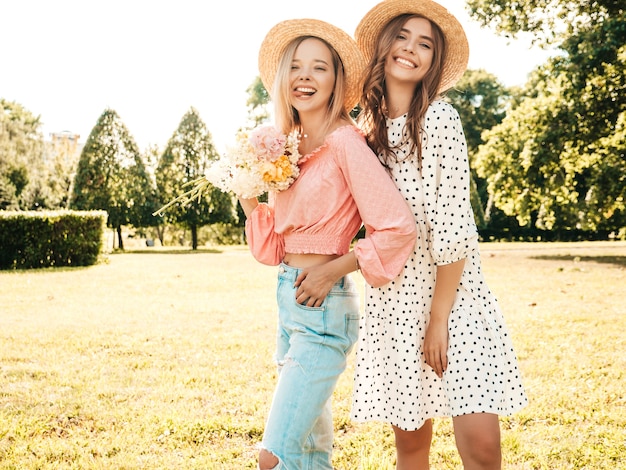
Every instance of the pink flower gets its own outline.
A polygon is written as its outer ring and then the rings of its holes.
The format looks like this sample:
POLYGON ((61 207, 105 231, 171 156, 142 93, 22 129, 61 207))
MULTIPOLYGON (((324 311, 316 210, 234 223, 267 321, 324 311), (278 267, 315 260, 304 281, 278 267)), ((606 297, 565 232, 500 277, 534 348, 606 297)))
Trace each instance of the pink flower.
POLYGON ((250 134, 249 141, 255 151, 255 154, 259 157, 270 161, 274 161, 284 154, 286 142, 286 136, 273 126, 264 126, 254 129, 250 134))

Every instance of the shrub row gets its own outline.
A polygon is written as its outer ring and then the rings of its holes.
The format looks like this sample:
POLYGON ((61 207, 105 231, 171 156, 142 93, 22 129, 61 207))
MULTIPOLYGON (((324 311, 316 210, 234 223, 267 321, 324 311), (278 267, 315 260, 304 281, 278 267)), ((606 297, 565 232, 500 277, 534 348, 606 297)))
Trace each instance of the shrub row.
POLYGON ((0 269, 21 269, 66 266, 86 266, 95 264, 102 249, 103 235, 108 214, 103 211, 0 211, 0 269))

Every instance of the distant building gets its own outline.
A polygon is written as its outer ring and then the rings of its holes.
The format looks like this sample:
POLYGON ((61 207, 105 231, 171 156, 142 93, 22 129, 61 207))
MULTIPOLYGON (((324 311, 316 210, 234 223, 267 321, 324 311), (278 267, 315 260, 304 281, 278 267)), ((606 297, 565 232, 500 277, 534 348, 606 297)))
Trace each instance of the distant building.
POLYGON ((50 133, 51 144, 52 143, 55 149, 64 150, 73 155, 77 150, 81 150, 82 146, 79 142, 80 135, 73 133, 69 131, 61 131, 63 132, 50 133))
POLYGON ((44 143, 44 153, 43 157, 45 162, 56 161, 62 161, 64 166, 67 165, 74 166, 78 160, 84 144, 79 142, 80 135, 67 131, 49 133, 50 140, 46 140, 44 143))

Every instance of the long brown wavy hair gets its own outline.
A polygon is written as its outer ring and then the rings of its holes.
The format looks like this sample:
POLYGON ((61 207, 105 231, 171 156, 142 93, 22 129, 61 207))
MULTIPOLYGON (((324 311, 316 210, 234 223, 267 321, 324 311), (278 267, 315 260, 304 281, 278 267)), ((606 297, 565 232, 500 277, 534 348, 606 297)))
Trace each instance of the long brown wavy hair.
MULTIPOLYGON (((401 142, 396 146, 392 147, 389 143, 386 124, 387 110, 385 99, 386 90, 385 77, 385 63, 393 44, 405 23, 411 18, 423 18, 422 16, 411 14, 405 14, 394 18, 383 28, 377 42, 376 50, 366 69, 361 100, 362 111, 359 116, 359 122, 367 136, 368 144, 376 154, 382 157, 384 165, 388 167, 397 159, 393 150, 402 146, 407 142, 401 142)), ((406 125, 410 142, 410 151, 407 156, 415 154, 421 161, 421 136, 423 128, 423 120, 429 105, 438 97, 438 90, 440 86, 445 55, 445 39, 443 33, 436 24, 429 20, 432 26, 433 34, 433 60, 430 68, 420 82, 416 85, 408 112, 406 125)))

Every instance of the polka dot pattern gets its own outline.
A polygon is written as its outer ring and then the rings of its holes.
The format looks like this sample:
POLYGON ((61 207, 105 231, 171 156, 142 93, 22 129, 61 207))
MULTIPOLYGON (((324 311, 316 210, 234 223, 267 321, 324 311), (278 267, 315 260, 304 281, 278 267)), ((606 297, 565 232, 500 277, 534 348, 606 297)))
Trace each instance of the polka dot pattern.
MULTIPOLYGON (((458 112, 449 104, 438 100, 431 105, 425 118, 421 165, 416 157, 407 154, 409 148, 406 144, 396 151, 397 162, 392 169, 392 177, 413 211, 418 228, 418 237, 415 248, 403 271, 394 281, 380 288, 366 287, 365 312, 360 325, 360 337, 357 349, 355 383, 352 417, 357 421, 384 421, 406 430, 418 430, 427 419, 439 416, 453 416, 482 412, 509 415, 525 406, 527 401, 511 340, 496 299, 486 284, 481 268, 477 233, 469 197, 469 170, 465 140, 458 112), (425 362, 422 348, 432 300, 437 266, 456 261, 465 258, 465 267, 449 319, 448 369, 441 380, 425 362)), ((387 121, 390 143, 406 142, 405 116, 387 121)))

